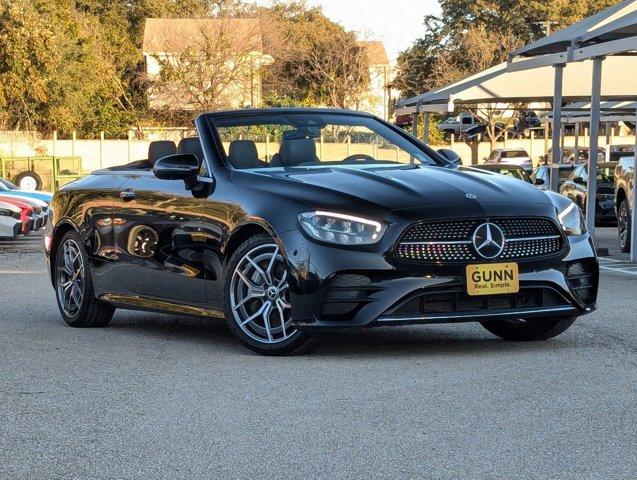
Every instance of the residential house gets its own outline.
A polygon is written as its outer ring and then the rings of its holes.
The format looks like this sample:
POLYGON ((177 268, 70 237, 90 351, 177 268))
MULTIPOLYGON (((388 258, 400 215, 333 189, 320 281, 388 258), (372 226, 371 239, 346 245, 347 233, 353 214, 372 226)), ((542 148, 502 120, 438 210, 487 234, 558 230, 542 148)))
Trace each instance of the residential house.
POLYGON ((143 44, 143 53, 148 84, 148 102, 151 109, 188 110, 203 110, 257 106, 261 105, 261 82, 259 72, 261 67, 271 62, 273 58, 263 53, 260 21, 254 18, 236 19, 191 19, 147 18, 145 24, 143 44))
POLYGON ((383 119, 388 120, 390 115, 389 107, 391 102, 391 97, 393 93, 390 86, 393 73, 390 62, 386 53, 383 42, 379 41, 358 41, 359 46, 363 47, 366 52, 369 65, 370 83, 367 93, 358 108, 363 111, 367 111, 383 119))

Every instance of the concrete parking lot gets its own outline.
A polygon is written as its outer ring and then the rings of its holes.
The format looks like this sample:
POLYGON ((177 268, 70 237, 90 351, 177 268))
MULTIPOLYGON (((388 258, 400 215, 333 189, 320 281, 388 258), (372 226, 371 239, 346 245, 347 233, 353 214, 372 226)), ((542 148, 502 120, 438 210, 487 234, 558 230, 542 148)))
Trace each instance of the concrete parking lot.
MULTIPOLYGON (((331 335, 312 356, 273 358, 255 356, 239 345, 220 322, 119 310, 108 328, 79 330, 67 327, 59 316, 45 270, 39 237, 0 243, 0 479, 314 478, 551 479, 633 479, 637 471, 636 335, 637 275, 624 271, 603 269, 598 311, 577 321, 565 334, 548 342, 519 344, 498 340, 476 324, 387 328, 331 335)), ((614 239, 614 230, 601 230, 598 237, 614 239)))

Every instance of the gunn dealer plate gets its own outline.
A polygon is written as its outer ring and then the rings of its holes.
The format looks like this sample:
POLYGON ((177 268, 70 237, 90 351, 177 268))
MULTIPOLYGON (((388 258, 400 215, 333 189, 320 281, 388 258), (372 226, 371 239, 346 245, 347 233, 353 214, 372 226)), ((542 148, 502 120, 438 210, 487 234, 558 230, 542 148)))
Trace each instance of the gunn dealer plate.
POLYGON ((519 292, 519 273, 517 263, 509 263, 482 264, 474 265, 467 265, 466 270, 467 289, 469 296, 514 293, 519 292))

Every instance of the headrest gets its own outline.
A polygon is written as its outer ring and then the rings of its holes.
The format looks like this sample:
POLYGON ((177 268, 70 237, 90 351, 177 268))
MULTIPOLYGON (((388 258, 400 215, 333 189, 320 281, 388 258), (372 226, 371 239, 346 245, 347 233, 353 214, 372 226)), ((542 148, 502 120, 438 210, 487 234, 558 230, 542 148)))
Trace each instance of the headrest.
POLYGON ((148 160, 152 166, 158 160, 166 156, 172 155, 176 153, 176 144, 172 141, 154 141, 149 143, 148 160))
POLYGON ((305 139, 299 139, 283 140, 279 149, 280 159, 284 166, 293 166, 308 162, 313 162, 318 161, 316 154, 316 145, 313 139, 303 138, 305 139))
POLYGON ((261 162, 259 161, 257 148, 255 142, 248 140, 235 140, 230 143, 228 157, 232 166, 239 169, 256 168, 263 166, 261 162))
POLYGON ((202 147, 200 142, 199 137, 188 137, 180 140, 177 149, 177 153, 192 153, 197 157, 200 162, 203 161, 204 156, 202 147))

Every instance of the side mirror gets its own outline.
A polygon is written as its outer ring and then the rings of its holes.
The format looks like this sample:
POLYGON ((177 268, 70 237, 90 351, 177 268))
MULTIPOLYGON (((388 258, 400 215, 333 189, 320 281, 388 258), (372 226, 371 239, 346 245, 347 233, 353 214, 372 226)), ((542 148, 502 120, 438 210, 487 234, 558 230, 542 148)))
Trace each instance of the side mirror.
POLYGON ((455 165, 462 165, 462 161, 460 157, 457 153, 452 150, 448 149, 439 149, 438 152, 440 154, 446 159, 450 162, 455 165))
POLYGON ((200 162, 194 154, 188 153, 183 153, 166 156, 156 161, 153 167, 153 173, 157 178, 167 180, 186 180, 194 178, 198 175, 200 168, 200 162))
POLYGON ((586 182, 583 178, 579 177, 575 177, 573 180, 574 183, 581 185, 585 185, 586 183, 586 182))
POLYGON ((542 178, 535 178, 534 182, 532 182, 536 185, 543 185, 545 184, 545 180, 542 178))

